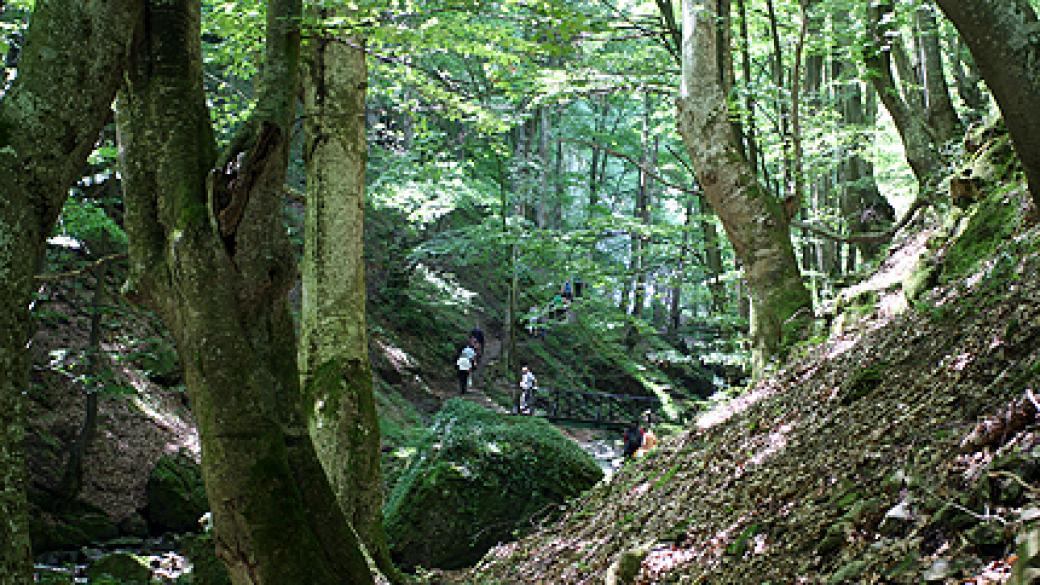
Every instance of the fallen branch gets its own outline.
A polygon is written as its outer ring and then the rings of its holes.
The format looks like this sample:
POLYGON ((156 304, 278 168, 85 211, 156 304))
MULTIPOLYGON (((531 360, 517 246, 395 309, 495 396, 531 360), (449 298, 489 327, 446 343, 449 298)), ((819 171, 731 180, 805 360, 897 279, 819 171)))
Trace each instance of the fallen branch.
POLYGON ((907 211, 899 222, 885 232, 866 233, 843 236, 827 229, 827 228, 799 221, 791 221, 790 225, 827 239, 847 244, 868 243, 882 243, 890 241, 897 233, 911 221, 916 212, 925 207, 931 205, 931 200, 919 197, 907 211))

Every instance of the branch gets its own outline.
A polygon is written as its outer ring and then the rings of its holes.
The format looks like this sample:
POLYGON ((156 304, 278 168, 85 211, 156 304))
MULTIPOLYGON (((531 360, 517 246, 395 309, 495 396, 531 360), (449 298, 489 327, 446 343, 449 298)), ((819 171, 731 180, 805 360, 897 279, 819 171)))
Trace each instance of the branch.
POLYGON ((40 274, 34 276, 35 282, 54 282, 76 278, 85 274, 93 271, 109 263, 128 258, 128 253, 117 253, 102 257, 78 269, 60 273, 40 274))
POLYGON ((600 150, 609 155, 626 160, 657 181, 667 186, 686 193, 700 196, 700 192, 696 189, 680 185, 665 178, 655 171, 649 168, 633 157, 610 148, 590 141, 579 139, 567 139, 564 141, 579 144, 600 150))
POLYGON ((831 231, 825 226, 819 226, 799 221, 791 221, 790 225, 827 239, 847 244, 870 243, 882 243, 890 241, 899 231, 909 223, 917 211, 931 204, 931 201, 925 198, 918 198, 898 223, 885 232, 855 234, 848 236, 842 236, 831 231))

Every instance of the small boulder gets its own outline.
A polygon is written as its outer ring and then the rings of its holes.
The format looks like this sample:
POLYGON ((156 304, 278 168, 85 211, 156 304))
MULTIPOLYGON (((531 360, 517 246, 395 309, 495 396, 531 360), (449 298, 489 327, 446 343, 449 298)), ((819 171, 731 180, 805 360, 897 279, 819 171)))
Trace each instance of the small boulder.
POLYGON ((536 515, 555 508, 594 485, 603 475, 593 458, 546 421, 532 417, 515 417, 494 413, 474 403, 456 399, 448 402, 435 419, 432 428, 419 444, 418 451, 389 496, 385 512, 387 534, 393 556, 400 566, 409 569, 419 566, 454 569, 473 564, 496 543, 513 539, 515 530, 527 526, 536 515))
POLYGON ((199 530, 198 519, 209 509, 200 466, 183 454, 161 456, 150 474, 146 490, 147 500, 146 517, 152 533, 173 532, 190 532, 199 530))

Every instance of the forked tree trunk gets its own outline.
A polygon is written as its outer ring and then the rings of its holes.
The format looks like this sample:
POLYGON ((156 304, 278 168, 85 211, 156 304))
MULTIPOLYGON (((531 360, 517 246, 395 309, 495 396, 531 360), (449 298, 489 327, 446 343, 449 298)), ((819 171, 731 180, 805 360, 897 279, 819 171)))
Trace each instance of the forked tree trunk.
POLYGON ((724 64, 718 62, 718 37, 715 25, 718 15, 712 0, 684 0, 683 5, 682 83, 678 103, 678 126, 694 164, 698 180, 710 204, 721 220, 738 258, 743 265, 753 304, 751 328, 754 372, 761 374, 770 359, 780 353, 786 342, 791 340, 811 314, 811 298, 800 276, 792 248, 787 224, 778 201, 767 194, 757 181, 750 165, 735 143, 725 91, 720 82, 724 64))
MULTIPOLYGON (((393 570, 383 529, 380 435, 373 390, 366 328, 363 248, 366 158, 365 103, 367 69, 361 40, 341 39, 319 30, 307 48, 304 80, 305 158, 307 173, 306 227, 303 269, 300 359, 301 381, 308 404, 310 434, 341 508, 374 559, 386 573, 393 570)), ((334 14, 318 14, 319 24, 334 14)))
POLYGON ((139 29, 118 116, 131 266, 129 292, 158 312, 175 338, 201 440, 203 473, 213 517, 217 551, 235 585, 372 583, 372 577, 356 538, 339 507, 315 453, 303 417, 292 322, 286 296, 294 280, 292 253, 283 224, 281 203, 297 84, 299 0, 270 0, 268 7, 267 55, 255 114, 218 161, 202 84, 199 0, 152 0, 139 29))
MULTIPOLYGON (((923 194, 936 179, 941 167, 941 158, 934 134, 924 117, 923 112, 914 107, 914 99, 905 97, 895 80, 892 69, 893 52, 902 52, 898 38, 889 36, 891 21, 885 17, 894 10, 891 0, 872 4, 867 9, 868 47, 863 59, 869 71, 869 76, 882 102, 892 118, 903 144, 906 158, 923 194)), ((911 84, 914 79, 902 79, 907 92, 917 91, 911 84)))
POLYGON ((32 16, 16 77, 0 103, 0 298, 4 300, 0 312, 0 585, 22 585, 33 581, 27 515, 25 461, 22 443, 25 431, 24 397, 28 382, 27 348, 30 332, 30 307, 33 279, 45 242, 73 182, 78 177, 110 111, 111 103, 122 77, 130 33, 143 5, 140 0, 114 0, 103 3, 71 2, 38 2, 32 16))
POLYGON ((1040 24, 1037 14, 1028 0, 937 0, 940 7, 955 26, 970 49, 974 60, 1001 110, 1017 154, 1025 170, 1034 206, 1040 209, 1040 114, 1040 47, 1040 38, 1037 34, 1040 24))
POLYGON ((926 99, 926 110, 929 122, 941 144, 960 139, 963 133, 963 125, 953 106, 948 83, 944 72, 940 46, 939 29, 934 12, 935 8, 933 3, 927 2, 919 6, 914 14, 919 34, 918 38, 920 59, 923 71, 923 83, 926 99))

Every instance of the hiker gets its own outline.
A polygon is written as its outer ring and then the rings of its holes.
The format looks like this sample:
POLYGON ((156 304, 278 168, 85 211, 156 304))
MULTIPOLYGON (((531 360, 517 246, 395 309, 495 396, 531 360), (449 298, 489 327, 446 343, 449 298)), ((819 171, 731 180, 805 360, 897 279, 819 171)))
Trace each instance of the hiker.
POLYGON ((655 447, 658 441, 656 435, 651 428, 647 427, 642 430, 642 443, 639 448, 635 453, 635 457, 639 458, 644 456, 655 447))
POLYGON ((470 347, 466 345, 460 352, 456 361, 456 365, 459 384, 460 394, 465 394, 468 386, 469 376, 473 363, 472 358, 475 354, 474 350, 470 347))
POLYGON ((563 284, 562 291, 562 297, 565 304, 568 306, 573 299, 572 286, 571 282, 568 280, 563 284))
POLYGON ((623 436, 624 445, 623 448, 623 454, 626 459, 633 458, 638 450, 642 447, 643 441, 643 431, 640 427, 638 420, 629 425, 625 430, 623 436))
POLYGON ((519 385, 521 390, 520 403, 520 413, 529 415, 533 413, 534 398, 534 394, 537 388, 537 379, 526 364, 521 368, 521 377, 519 385))
POLYGON ((477 349, 478 353, 482 353, 485 343, 485 338, 484 333, 479 327, 475 327, 470 333, 470 337, 478 343, 477 349))

